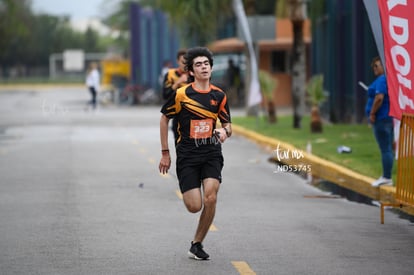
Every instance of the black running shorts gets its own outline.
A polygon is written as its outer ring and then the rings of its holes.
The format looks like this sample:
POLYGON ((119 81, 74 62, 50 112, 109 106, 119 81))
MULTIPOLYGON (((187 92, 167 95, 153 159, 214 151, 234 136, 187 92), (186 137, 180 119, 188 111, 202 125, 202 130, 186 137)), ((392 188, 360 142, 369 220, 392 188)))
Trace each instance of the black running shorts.
POLYGON ((221 173, 224 163, 223 157, 220 152, 220 155, 215 154, 213 155, 206 154, 201 156, 196 157, 192 156, 181 156, 177 155, 176 168, 177 175, 181 192, 182 193, 195 188, 200 188, 202 180, 209 178, 215 178, 221 183, 222 178, 221 173))

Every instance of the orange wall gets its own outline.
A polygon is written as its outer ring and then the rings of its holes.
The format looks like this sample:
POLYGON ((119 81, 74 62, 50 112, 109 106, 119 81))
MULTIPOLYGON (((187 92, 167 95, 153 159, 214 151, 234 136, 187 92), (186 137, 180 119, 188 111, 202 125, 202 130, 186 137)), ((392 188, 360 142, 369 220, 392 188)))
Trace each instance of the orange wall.
MULTIPOLYGON (((292 79, 290 74, 286 73, 273 73, 273 77, 277 80, 277 86, 274 91, 274 102, 276 106, 281 107, 288 107, 292 106, 291 89, 291 83, 292 79)), ((276 33, 278 38, 288 38, 292 39, 293 35, 292 23, 291 23, 290 19, 276 19, 276 33)), ((260 50, 259 61, 259 68, 271 72, 271 54, 272 48, 260 50)), ((305 20, 303 28, 304 36, 304 40, 310 40, 311 36, 310 20, 305 20)), ((308 45, 306 53, 307 68, 309 72, 309 50, 308 45)), ((291 47, 290 45, 286 50, 289 51, 291 47)), ((279 51, 283 49, 278 48, 279 51)))
MULTIPOLYGON (((260 53, 258 58, 259 68, 266 71, 271 72, 271 53, 275 50, 280 50, 291 51, 293 40, 293 31, 290 19, 276 19, 275 21, 276 35, 277 39, 260 41, 257 44, 260 53)), ((273 73, 273 77, 277 80, 277 86, 274 91, 274 102, 277 107, 292 107, 291 90, 291 85, 292 77, 286 72, 280 72, 278 73, 273 73)), ((242 51, 245 44, 236 38, 230 38, 222 41, 215 41, 217 48, 214 52, 238 51, 242 51)), ((311 36, 310 19, 304 21, 303 29, 304 39, 306 46, 307 73, 309 78, 310 66, 309 58, 310 50, 311 36)))
MULTIPOLYGON (((286 73, 273 73, 273 77, 277 80, 277 85, 273 93, 274 104, 278 107, 289 107, 292 105, 291 90, 291 76, 286 73)), ((270 62, 271 58, 271 52, 266 51, 266 52, 261 51, 259 59, 259 68, 267 71, 271 71, 271 66, 270 62)))
MULTIPOLYGON (((292 38, 293 36, 293 32, 292 23, 290 19, 281 19, 277 18, 275 24, 276 36, 279 38, 292 38)), ((309 19, 305 19, 303 26, 303 31, 304 39, 310 39, 311 37, 311 23, 309 19)))

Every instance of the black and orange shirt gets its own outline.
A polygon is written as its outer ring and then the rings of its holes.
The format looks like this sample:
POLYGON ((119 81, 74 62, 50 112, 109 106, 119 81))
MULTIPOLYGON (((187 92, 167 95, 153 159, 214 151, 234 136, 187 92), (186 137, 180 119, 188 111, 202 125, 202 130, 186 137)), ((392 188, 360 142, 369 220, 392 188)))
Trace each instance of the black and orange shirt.
MULTIPOLYGON (((162 94, 163 95, 163 99, 166 100, 172 95, 174 91, 172 88, 173 84, 178 80, 183 73, 178 69, 176 68, 172 69, 169 69, 164 78, 162 94)), ((182 83, 181 82, 180 87, 182 87, 188 84, 186 83, 182 83)))
POLYGON ((179 136, 177 140, 177 145, 181 145, 188 149, 205 145, 212 145, 213 131, 216 127, 217 119, 222 123, 231 123, 231 118, 226 95, 221 89, 211 84, 209 90, 204 91, 198 90, 194 87, 194 83, 192 83, 180 88, 176 90, 175 96, 170 97, 168 101, 162 107, 161 112, 169 118, 176 118, 178 121, 178 132, 179 136))

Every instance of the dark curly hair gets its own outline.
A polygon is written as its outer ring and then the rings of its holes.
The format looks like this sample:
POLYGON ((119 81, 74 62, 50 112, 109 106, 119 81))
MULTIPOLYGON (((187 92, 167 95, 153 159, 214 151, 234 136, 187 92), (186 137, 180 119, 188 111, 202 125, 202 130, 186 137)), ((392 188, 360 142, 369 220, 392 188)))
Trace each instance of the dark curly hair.
POLYGON ((200 57, 203 56, 208 58, 211 67, 213 67, 213 55, 211 51, 208 48, 204 47, 196 47, 188 49, 184 57, 185 59, 185 63, 184 61, 186 71, 190 71, 194 72, 193 67, 193 62, 196 57, 200 57))
POLYGON ((185 49, 182 49, 178 50, 178 51, 176 55, 176 59, 178 60, 181 56, 185 56, 186 52, 186 50, 185 49))

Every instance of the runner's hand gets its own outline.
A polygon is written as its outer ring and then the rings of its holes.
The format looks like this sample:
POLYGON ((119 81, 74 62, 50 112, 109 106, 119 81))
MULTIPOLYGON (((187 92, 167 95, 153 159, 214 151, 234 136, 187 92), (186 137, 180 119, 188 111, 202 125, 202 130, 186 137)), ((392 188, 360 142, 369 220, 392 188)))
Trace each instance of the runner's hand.
POLYGON ((165 174, 167 174, 169 169, 171 165, 171 159, 169 154, 165 154, 167 155, 163 155, 160 161, 159 165, 159 169, 160 173, 165 174))
POLYGON ((219 128, 214 130, 214 134, 217 138, 218 137, 219 140, 222 144, 228 137, 226 132, 223 128, 219 128))
POLYGON ((188 77, 188 75, 187 74, 183 74, 177 79, 176 83, 179 84, 183 83, 187 83, 188 77))

